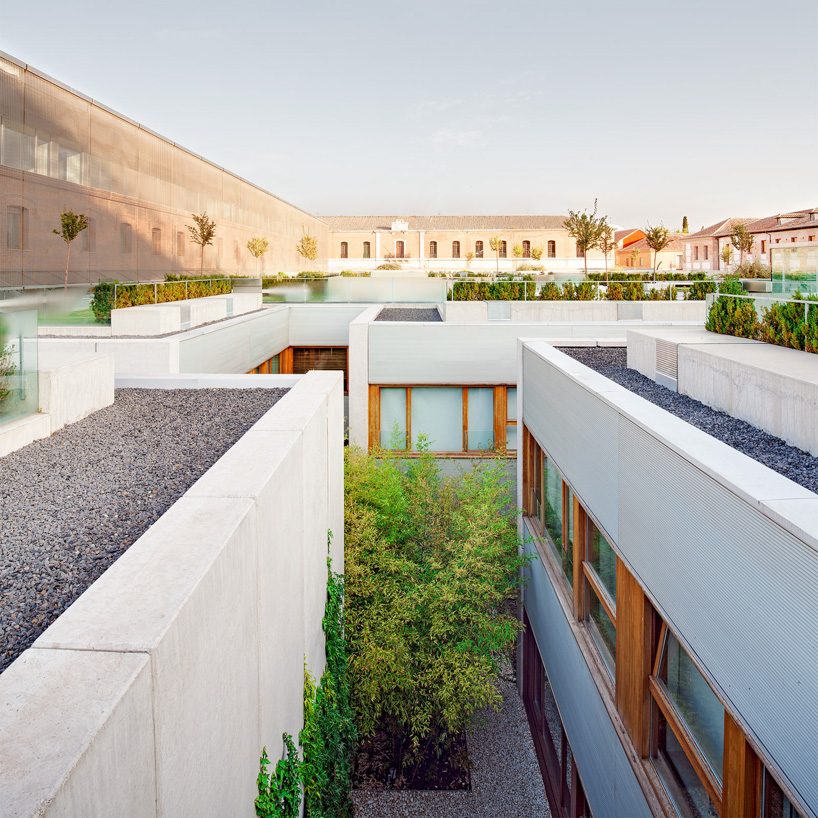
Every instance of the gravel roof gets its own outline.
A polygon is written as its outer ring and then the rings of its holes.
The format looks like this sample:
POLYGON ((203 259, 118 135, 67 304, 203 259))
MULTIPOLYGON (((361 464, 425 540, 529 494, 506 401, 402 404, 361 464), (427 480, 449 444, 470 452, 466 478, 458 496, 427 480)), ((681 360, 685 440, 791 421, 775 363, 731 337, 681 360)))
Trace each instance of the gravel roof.
POLYGON ((818 493, 818 458, 787 444, 782 440, 747 423, 659 385, 627 366, 627 351, 622 348, 560 348, 567 354, 587 366, 696 427, 811 491, 818 493))
POLYGON ((375 319, 377 321, 425 322, 442 322, 442 319, 437 308, 408 308, 386 307, 379 312, 375 319))
POLYGON ((499 686, 504 699, 501 711, 480 710, 474 721, 477 728, 468 734, 469 757, 472 763, 471 791, 352 791, 356 818, 394 818, 398 816, 449 818, 497 818, 503 816, 518 818, 550 818, 551 814, 523 704, 513 683, 501 679, 499 686))
POLYGON ((41 441, 37 441, 0 459, 0 673, 97 578, 260 418, 288 391, 283 389, 252 389, 168 390, 122 389, 117 391, 115 403, 41 441))

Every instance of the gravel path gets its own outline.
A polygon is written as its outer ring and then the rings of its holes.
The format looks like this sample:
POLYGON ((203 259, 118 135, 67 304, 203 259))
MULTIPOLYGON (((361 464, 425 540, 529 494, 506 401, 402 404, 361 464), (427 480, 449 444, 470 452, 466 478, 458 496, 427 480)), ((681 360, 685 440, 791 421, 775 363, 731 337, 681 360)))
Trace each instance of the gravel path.
POLYGON ((443 322, 437 308, 412 308, 384 307, 376 317, 375 321, 427 322, 443 322))
POLYGON ((563 352, 635 393, 657 405, 811 491, 818 493, 818 458, 787 444, 782 440, 747 423, 659 385, 634 370, 626 368, 627 351, 622 348, 560 348, 563 352))
POLYGON ((117 389, 115 404, 0 459, 0 672, 90 585, 285 393, 284 389, 178 390, 117 389))
POLYGON ((488 710, 481 713, 486 719, 485 726, 468 735, 469 754, 473 764, 471 775, 472 791, 437 792, 431 791, 354 791, 353 796, 356 818, 397 818, 403 816, 418 818, 422 816, 440 818, 550 818, 550 811, 523 704, 513 683, 501 681, 500 686, 504 702, 500 713, 488 710))

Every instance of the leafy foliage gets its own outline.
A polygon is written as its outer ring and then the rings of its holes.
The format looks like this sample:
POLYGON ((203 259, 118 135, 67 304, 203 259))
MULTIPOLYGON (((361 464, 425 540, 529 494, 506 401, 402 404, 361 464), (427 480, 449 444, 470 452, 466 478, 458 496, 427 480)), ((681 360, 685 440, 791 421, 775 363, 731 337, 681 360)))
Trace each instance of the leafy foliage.
POLYGON ((686 300, 705 300, 708 294, 716 292, 716 284, 712 281, 703 280, 701 281, 695 281, 686 294, 686 300))
POLYGON ((457 282, 447 296, 447 300, 460 301, 495 301, 535 299, 536 285, 533 281, 509 282, 504 281, 485 284, 467 281, 457 282))
POLYGON ((745 255, 752 252, 755 240, 753 235, 749 232, 744 224, 738 224, 734 226, 730 239, 733 246, 740 254, 740 263, 743 264, 745 255))
POLYGON ((16 373, 16 364, 12 361, 13 353, 12 345, 2 345, 3 334, 1 326, 0 329, 0 405, 10 396, 12 390, 8 387, 9 379, 16 373))
POLYGON ((665 249, 670 241, 669 230, 660 224, 654 227, 647 224, 645 230, 645 240, 648 246, 654 252, 654 272, 656 269, 656 260, 658 253, 665 249))
POLYGON ((615 232, 612 226, 606 224, 600 234, 595 246, 603 253, 605 261, 605 268, 607 273, 608 256, 616 247, 615 232))
POLYGON ((349 643, 349 672, 353 706, 360 735, 367 738, 380 728, 392 736, 398 773, 426 752, 441 751, 464 726, 479 706, 499 707, 500 695, 494 684, 501 670, 502 656, 515 642, 519 624, 503 605, 517 593, 519 558, 513 518, 503 511, 508 501, 507 476, 500 462, 484 462, 459 478, 444 479, 435 460, 423 444, 417 459, 401 460, 397 453, 384 451, 376 457, 350 446, 345 459, 346 624, 349 643))
POLYGON ((344 577, 333 572, 328 558, 327 598, 323 623, 326 648, 326 668, 318 688, 305 667, 304 706, 304 727, 298 738, 304 753, 302 772, 305 803, 304 818, 351 818, 353 811, 351 796, 352 765, 357 736, 351 705, 347 673, 347 651, 344 627, 344 577))
POLYGON ((403 269, 402 265, 397 262, 386 262, 374 268, 377 270, 399 270, 403 269))
POLYGON ((542 260, 543 250, 543 246, 536 245, 531 247, 531 256, 533 260, 538 261, 542 260))
POLYGON ((755 259, 751 262, 744 262, 736 267, 733 271, 731 275, 741 278, 764 279, 772 279, 772 273, 771 268, 766 265, 758 259, 755 259))
POLYGON ((318 239, 310 233, 310 231, 302 227, 302 236, 296 245, 296 249, 298 253, 304 260, 315 261, 318 255, 318 239))
POLYGON ((203 273, 203 258, 204 248, 212 244, 215 235, 216 225, 214 221, 208 217, 206 211, 201 214, 190 214, 196 226, 186 225, 192 241, 196 244, 200 246, 200 273, 203 273))
MULTIPOLYGON (((755 338, 759 332, 758 319, 753 299, 747 298, 736 298, 718 297, 711 306, 705 326, 707 330, 740 337, 755 338)), ((740 283, 736 278, 728 277, 719 287, 719 293, 727 295, 745 295, 740 283)))
POLYGON ((684 215, 683 219, 681 232, 684 234, 688 234, 689 232, 689 228, 688 217, 684 215))
POLYGON ((765 308, 764 315, 759 328, 759 339, 774 344, 818 354, 818 296, 805 294, 795 291, 792 298, 812 302, 816 302, 815 306, 791 301, 774 303, 770 308, 765 308))
POLYGON ((578 251, 582 253, 585 260, 585 271, 587 275, 587 251, 596 247, 607 225, 607 216, 597 217, 597 202, 595 198, 593 212, 589 214, 585 211, 581 212, 570 210, 568 217, 564 220, 563 225, 571 237, 575 238, 578 251))
POLYGON ((265 746, 262 754, 258 779, 258 796, 255 801, 256 815, 260 818, 297 818, 301 799, 300 775, 298 754, 290 735, 285 732, 282 736, 286 753, 286 757, 278 761, 272 776, 266 772, 270 763, 265 746))

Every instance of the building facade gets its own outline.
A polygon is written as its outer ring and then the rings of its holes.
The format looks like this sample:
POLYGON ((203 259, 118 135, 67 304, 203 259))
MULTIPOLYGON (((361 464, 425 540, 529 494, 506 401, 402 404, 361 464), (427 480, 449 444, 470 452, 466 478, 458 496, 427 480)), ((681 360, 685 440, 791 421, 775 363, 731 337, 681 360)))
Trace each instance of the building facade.
POLYGON ((193 244, 186 226, 194 224, 190 214, 206 212, 217 224, 214 243, 204 249, 204 272, 214 275, 254 275, 257 267, 245 244, 255 236, 266 238, 271 248, 258 262, 258 273, 305 269, 295 247, 305 230, 318 239, 318 263, 327 256, 327 226, 322 221, 5 54, 0 54, 0 286, 54 285, 63 283, 66 258, 66 245, 51 230, 60 228, 60 213, 69 209, 87 216, 90 224, 71 245, 69 283, 95 282, 106 277, 127 280, 161 279, 167 273, 200 272, 200 246, 193 244))
MULTIPOLYGON (((623 249, 616 249, 616 267, 652 268, 654 264, 654 254, 643 237, 626 245, 623 249)), ((672 233, 668 236, 669 241, 665 248, 656 254, 655 262, 658 270, 665 271, 681 270, 683 266, 683 246, 681 242, 682 234, 672 233)))
MULTIPOLYGON (((584 268, 584 258, 563 225, 564 215, 540 216, 416 216, 402 217, 376 216, 324 217, 330 233, 328 268, 332 270, 371 270, 386 262, 395 261, 408 270, 492 272, 512 272, 524 265, 542 266, 546 271, 576 271, 584 268), (500 239, 497 250, 491 249, 492 238, 500 239), (513 254, 516 246, 520 255, 513 254)), ((589 268, 604 268, 604 258, 599 250, 588 251, 589 268)))

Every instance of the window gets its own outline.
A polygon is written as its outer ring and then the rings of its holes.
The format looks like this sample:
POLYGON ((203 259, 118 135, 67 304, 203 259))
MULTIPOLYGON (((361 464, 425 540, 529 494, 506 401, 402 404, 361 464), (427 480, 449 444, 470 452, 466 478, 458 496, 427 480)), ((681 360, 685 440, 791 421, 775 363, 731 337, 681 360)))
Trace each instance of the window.
POLYGON ((780 243, 780 238, 776 238, 775 241, 776 244, 780 243))
POLYGON ((395 258, 405 258, 405 244, 403 240, 397 240, 395 243, 395 258))
POLYGON ((761 808, 761 818, 802 818, 776 781, 766 768, 764 768, 762 779, 761 808))
POLYGON ((88 218, 88 226, 81 232, 82 252, 93 252, 95 249, 95 219, 91 218, 88 218))
POLYGON ((58 152, 58 178, 64 180, 78 184, 82 183, 82 154, 78 147, 69 142, 60 141, 58 152))
POLYGON ((703 258, 704 260, 708 260, 709 256, 709 248, 708 246, 704 246, 703 251, 703 258))
POLYGON ((280 368, 280 353, 266 360, 245 374, 279 374, 280 368))
POLYGON ((28 215, 28 209, 18 205, 9 205, 7 208, 7 228, 6 245, 8 249, 16 249, 20 250, 27 249, 28 215))
POLYGON ((507 241, 501 241, 499 252, 499 258, 507 258, 507 241))
POLYGON ((794 243, 797 241, 797 237, 791 237, 791 242, 794 243))
POLYGON ((430 241, 429 246, 429 258, 437 258, 437 241, 430 241))
POLYGON ((460 241, 452 241, 452 258, 460 258, 460 241))
POLYGON ((304 374, 313 370, 342 370, 344 378, 343 382, 344 393, 348 395, 348 347, 314 347, 310 348, 294 347, 291 350, 291 364, 290 371, 284 374, 304 374))
POLYGON ((808 241, 812 242, 815 241, 815 235, 809 235, 808 237, 808 241))
POLYGON ((761 252, 763 255, 766 251, 766 244, 767 244, 766 240, 761 240, 761 252))
POLYGON ((372 387, 378 390, 379 412, 375 412, 371 443, 386 448, 405 448, 410 451, 419 451, 422 435, 426 440, 428 450, 436 452, 467 452, 477 454, 506 448, 513 451, 517 447, 516 388, 503 386, 447 387, 372 387), (503 410, 504 398, 507 409, 503 410))
POLYGON ((484 258, 483 241, 475 241, 475 258, 484 258))
POLYGON ((616 639, 616 598, 617 558, 615 552, 594 523, 588 518, 587 528, 585 560, 582 565, 585 590, 585 602, 586 620, 590 634, 611 677, 615 677, 616 639))
POLYGON ((649 680, 652 697, 652 721, 651 758, 665 788, 680 814, 684 816, 707 816, 721 813, 725 711, 717 697, 667 625, 663 625, 653 672, 649 680))
POLYGON ((185 237, 183 232, 177 232, 176 237, 176 253, 178 257, 183 257, 185 254, 185 237))
POLYGON ((161 230, 158 228, 153 228, 151 232, 153 255, 161 255, 161 230))
POLYGON ((694 245, 693 252, 694 261, 698 261, 699 257, 699 247, 694 245))
POLYGON ((549 240, 547 243, 547 258, 556 258, 556 244, 554 240, 549 240))
POLYGON ((340 258, 344 259, 348 259, 348 242, 343 241, 340 245, 340 258))
POLYGON ((523 249, 522 256, 524 258, 531 258, 531 242, 525 239, 522 243, 522 251, 523 249))
POLYGON ((580 258, 584 258, 585 257, 585 253, 577 244, 576 251, 576 257, 580 258))
POLYGON ((371 243, 368 241, 364 241, 363 246, 362 257, 365 259, 369 259, 371 256, 371 243))
POLYGON ((122 223, 120 226, 120 252, 124 254, 130 254, 132 251, 132 229, 130 224, 126 223, 122 223))

